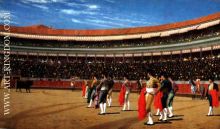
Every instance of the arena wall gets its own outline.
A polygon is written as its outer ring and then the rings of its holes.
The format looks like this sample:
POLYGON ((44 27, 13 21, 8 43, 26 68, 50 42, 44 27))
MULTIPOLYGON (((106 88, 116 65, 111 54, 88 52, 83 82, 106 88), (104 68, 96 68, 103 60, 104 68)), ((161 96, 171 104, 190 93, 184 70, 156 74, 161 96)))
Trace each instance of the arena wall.
MULTIPOLYGON (((32 88, 38 88, 55 89, 71 89, 70 82, 70 80, 33 80, 33 83, 32 88)), ((177 93, 179 94, 186 95, 190 95, 191 93, 191 87, 188 81, 176 81, 176 83, 179 89, 177 93)), ((122 81, 120 80, 116 80, 114 86, 114 91, 120 91, 122 83, 122 81)), ((83 80, 79 80, 77 81, 76 82, 74 88, 78 90, 82 90, 83 80)), ((137 92, 138 91, 138 87, 136 82, 135 81, 131 81, 131 87, 133 92, 137 92)), ((208 86, 208 81, 201 81, 201 86, 204 86, 206 90, 208 86)), ((14 79, 12 82, 12 87, 15 87, 16 84, 14 79)), ((220 81, 216 81, 217 84, 219 84, 219 90, 220 88, 220 81)), ((218 94, 220 97, 220 92, 218 94)), ((199 95, 199 92, 198 93, 199 95)))

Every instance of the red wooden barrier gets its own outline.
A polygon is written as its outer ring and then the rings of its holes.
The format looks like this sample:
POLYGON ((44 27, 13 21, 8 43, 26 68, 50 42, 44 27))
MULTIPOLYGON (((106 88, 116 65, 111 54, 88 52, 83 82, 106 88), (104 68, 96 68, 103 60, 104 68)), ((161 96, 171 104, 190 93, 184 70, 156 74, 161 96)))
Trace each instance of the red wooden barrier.
MULTIPOLYGON (((37 80, 33 82, 33 86, 31 87, 38 88, 64 88, 68 89, 66 88, 71 88, 70 85, 70 81, 49 81, 41 80, 37 80)), ((191 87, 190 85, 186 83, 187 84, 177 84, 177 85, 179 89, 177 93, 180 94, 191 94, 191 87)), ((122 82, 116 82, 114 86, 114 90, 119 91, 121 88, 122 82)), ((75 84, 75 88, 80 89, 81 89, 83 82, 81 81, 77 81, 75 84)), ((137 83, 133 82, 131 84, 132 91, 136 91, 138 90, 137 83)), ((208 86, 208 84, 203 84, 205 88, 206 90, 208 86)), ((219 84, 219 88, 220 90, 220 86, 219 84)), ((219 91, 219 95, 220 97, 220 93, 219 91)))

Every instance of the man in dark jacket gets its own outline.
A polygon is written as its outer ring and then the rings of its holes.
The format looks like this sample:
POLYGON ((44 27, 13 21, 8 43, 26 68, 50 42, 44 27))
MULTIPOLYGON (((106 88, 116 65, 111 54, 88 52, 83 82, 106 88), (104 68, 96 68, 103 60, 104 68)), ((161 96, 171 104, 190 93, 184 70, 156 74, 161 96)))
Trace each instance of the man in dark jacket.
MULTIPOLYGON (((168 113, 167 109, 168 105, 167 106, 168 96, 172 89, 172 84, 168 79, 168 77, 166 73, 162 73, 161 76, 161 81, 162 79, 161 84, 161 85, 158 89, 159 92, 160 90, 163 94, 162 98, 161 99, 162 107, 162 111, 161 111, 159 120, 166 121, 167 121, 167 111, 168 113)), ((158 93, 157 91, 156 93, 158 93)))

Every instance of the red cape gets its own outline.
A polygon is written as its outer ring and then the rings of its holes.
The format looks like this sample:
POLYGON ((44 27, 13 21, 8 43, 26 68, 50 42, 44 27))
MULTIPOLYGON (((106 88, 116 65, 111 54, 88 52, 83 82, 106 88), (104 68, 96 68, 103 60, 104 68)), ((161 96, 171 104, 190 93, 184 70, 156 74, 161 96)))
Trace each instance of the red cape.
POLYGON ((146 105, 145 96, 146 88, 142 88, 138 101, 138 118, 139 120, 143 120, 146 116, 147 112, 146 111, 146 105))
POLYGON ((159 91, 155 96, 154 99, 154 106, 156 110, 159 109, 160 109, 161 112, 163 108, 162 106, 162 102, 161 99, 163 95, 163 93, 159 91))
POLYGON ((119 104, 122 106, 124 103, 125 95, 126 89, 124 85, 122 85, 119 96, 119 104))
POLYGON ((214 107, 218 107, 219 106, 218 93, 216 90, 210 90, 209 93, 212 97, 212 104, 214 107))
POLYGON ((82 84, 82 97, 84 97, 85 96, 86 88, 85 84, 82 84))

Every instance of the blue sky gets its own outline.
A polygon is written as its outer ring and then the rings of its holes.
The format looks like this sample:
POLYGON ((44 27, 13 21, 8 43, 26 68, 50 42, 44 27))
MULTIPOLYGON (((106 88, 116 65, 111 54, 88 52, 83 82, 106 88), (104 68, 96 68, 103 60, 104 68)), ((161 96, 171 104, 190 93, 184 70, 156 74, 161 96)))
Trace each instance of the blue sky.
POLYGON ((0 0, 0 24, 4 23, 3 22, 3 13, 6 11, 10 11, 11 15, 11 24, 18 26, 26 26, 39 24, 43 24, 54 28, 65 29, 102 29, 121 28, 157 25, 181 21, 187 20, 218 12, 220 12, 220 0, 0 0))

